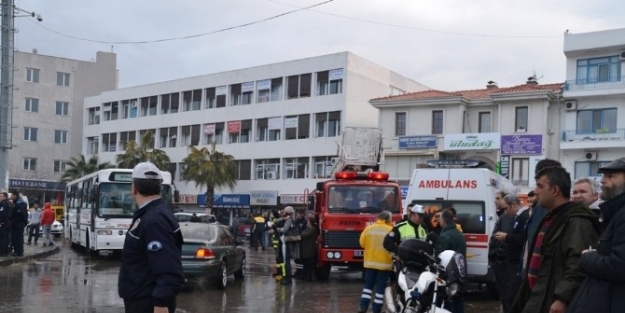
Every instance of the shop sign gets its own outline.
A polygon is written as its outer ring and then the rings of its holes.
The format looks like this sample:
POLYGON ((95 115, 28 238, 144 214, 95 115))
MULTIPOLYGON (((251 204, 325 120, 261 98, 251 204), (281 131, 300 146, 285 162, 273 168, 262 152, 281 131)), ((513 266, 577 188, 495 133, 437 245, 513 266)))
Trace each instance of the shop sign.
POLYGON ((464 134, 449 134, 444 136, 444 150, 499 150, 501 141, 500 137, 500 133, 468 133, 464 134))
POLYGON ((277 204, 278 191, 251 191, 250 194, 250 205, 267 206, 276 206, 277 204))

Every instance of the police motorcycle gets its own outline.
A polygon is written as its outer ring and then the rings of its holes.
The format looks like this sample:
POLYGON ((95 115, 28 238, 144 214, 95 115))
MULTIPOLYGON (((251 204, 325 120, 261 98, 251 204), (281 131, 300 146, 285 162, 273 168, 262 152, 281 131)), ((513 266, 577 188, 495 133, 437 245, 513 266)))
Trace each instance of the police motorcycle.
POLYGON ((432 243, 417 239, 409 239, 402 242, 398 248, 398 255, 401 261, 396 262, 397 284, 386 287, 384 297, 384 306, 387 313, 447 313, 451 312, 444 307, 445 300, 449 299, 459 294, 466 273, 464 256, 451 250, 445 250, 436 257, 434 253, 432 243))

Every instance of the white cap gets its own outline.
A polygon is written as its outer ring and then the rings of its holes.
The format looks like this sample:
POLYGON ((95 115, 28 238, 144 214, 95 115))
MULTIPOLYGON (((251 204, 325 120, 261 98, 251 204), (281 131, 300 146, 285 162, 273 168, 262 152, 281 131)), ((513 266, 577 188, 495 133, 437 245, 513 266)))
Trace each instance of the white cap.
POLYGON ((424 210, 422 205, 415 204, 414 206, 409 209, 409 212, 421 214, 425 214, 424 210))
POLYGON ((134 167, 132 175, 132 178, 143 179, 155 179, 162 180, 162 176, 159 169, 151 162, 141 162, 134 167))

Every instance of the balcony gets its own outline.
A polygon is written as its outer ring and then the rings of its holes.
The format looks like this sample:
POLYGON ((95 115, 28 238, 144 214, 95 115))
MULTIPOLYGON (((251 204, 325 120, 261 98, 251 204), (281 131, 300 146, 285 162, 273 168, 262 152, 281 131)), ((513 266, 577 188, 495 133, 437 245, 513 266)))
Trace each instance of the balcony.
POLYGON ((578 130, 566 130, 562 132, 560 147, 562 149, 587 149, 610 148, 620 148, 624 147, 625 135, 625 129, 598 129, 593 132, 581 132, 578 130))
POLYGON ((592 79, 588 78, 584 79, 574 79, 565 81, 563 92, 565 97, 572 97, 585 96, 600 95, 615 94, 613 95, 625 94, 625 75, 620 77, 606 77, 602 79, 592 79))

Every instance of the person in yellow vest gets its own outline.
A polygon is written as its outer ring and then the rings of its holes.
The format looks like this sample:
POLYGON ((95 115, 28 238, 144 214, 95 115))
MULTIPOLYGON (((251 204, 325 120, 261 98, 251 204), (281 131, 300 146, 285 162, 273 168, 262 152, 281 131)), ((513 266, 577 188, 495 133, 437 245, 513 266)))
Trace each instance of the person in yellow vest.
POLYGON ((425 213, 422 205, 416 204, 410 208, 408 212, 408 220, 401 222, 394 226, 390 232, 385 236, 383 245, 386 250, 390 252, 393 257, 395 257, 397 253, 397 248, 402 241, 412 238, 416 238, 426 240, 428 236, 428 230, 424 222, 425 213))
POLYGON ((372 309, 374 313, 381 313, 383 305, 384 291, 386 287, 393 269, 393 264, 391 255, 384 249, 383 244, 385 236, 392 230, 392 214, 388 211, 383 211, 378 216, 376 222, 371 225, 367 226, 360 236, 360 245, 364 250, 364 256, 365 280, 360 302, 360 308, 359 312, 366 312, 373 297, 372 309))

